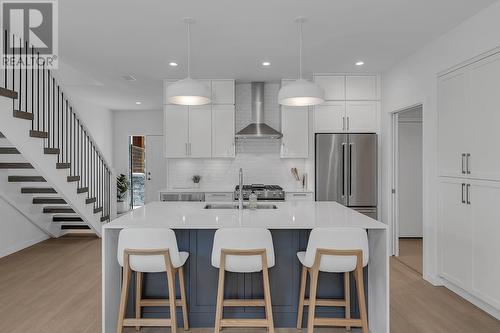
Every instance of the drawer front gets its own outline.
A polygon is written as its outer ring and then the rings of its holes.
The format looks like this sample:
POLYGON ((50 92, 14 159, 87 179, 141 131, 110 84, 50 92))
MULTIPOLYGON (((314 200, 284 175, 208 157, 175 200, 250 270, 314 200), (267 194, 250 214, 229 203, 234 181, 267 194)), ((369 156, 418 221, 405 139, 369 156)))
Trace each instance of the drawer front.
POLYGON ((313 201, 313 193, 311 192, 287 192, 286 195, 286 201, 313 201))
POLYGON ((160 192, 160 201, 199 201, 197 202, 205 201, 205 194, 196 192, 197 193, 185 193, 181 192, 177 193, 166 192, 162 192, 161 194, 160 192))
POLYGON ((208 202, 223 202, 234 201, 233 194, 232 192, 214 192, 212 193, 209 192, 205 193, 205 201, 208 202))

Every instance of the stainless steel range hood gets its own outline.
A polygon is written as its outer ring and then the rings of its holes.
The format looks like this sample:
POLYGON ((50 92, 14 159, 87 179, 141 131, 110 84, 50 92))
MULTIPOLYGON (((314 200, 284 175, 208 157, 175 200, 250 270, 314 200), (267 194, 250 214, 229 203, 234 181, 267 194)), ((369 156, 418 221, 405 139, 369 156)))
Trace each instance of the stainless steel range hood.
POLYGON ((282 137, 282 133, 279 132, 268 125, 264 123, 264 82, 252 82, 251 85, 252 111, 252 123, 241 130, 235 134, 236 139, 278 139, 282 137))

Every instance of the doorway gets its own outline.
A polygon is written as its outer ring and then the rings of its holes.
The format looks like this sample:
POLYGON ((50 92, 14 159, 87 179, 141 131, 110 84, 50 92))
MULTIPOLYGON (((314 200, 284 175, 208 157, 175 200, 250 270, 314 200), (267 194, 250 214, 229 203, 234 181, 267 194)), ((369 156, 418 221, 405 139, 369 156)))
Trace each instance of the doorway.
POLYGON ((422 104, 393 113, 392 117, 393 131, 393 184, 392 188, 393 200, 393 230, 394 254, 403 263, 419 273, 423 274, 423 154, 422 148, 423 142, 423 112, 422 104))
POLYGON ((129 170, 131 206, 135 209, 143 206, 148 203, 155 201, 159 201, 159 191, 166 186, 166 166, 163 145, 164 137, 161 135, 135 135, 130 137, 130 166, 129 170))

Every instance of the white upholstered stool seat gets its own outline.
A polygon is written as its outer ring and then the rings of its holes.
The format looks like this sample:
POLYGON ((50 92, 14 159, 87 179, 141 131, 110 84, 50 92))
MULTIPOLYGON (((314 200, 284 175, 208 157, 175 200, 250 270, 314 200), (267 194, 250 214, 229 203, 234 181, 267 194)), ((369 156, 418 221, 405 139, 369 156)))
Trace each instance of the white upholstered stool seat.
POLYGON ((187 312, 187 306, 183 266, 189 257, 189 253, 179 251, 175 234, 173 230, 165 228, 128 228, 120 231, 119 235, 117 257, 119 263, 123 268, 123 280, 117 328, 117 332, 122 333, 125 326, 135 326, 137 330, 142 326, 160 326, 171 327, 172 333, 177 331, 176 305, 182 307, 184 330, 189 328, 187 312), (166 272, 169 299, 142 299, 143 273, 160 273, 166 272), (170 318, 162 319, 151 319, 141 318, 141 308, 148 306, 170 306, 170 318), (132 272, 136 273, 135 318, 125 318, 126 307, 132 272), (177 301, 175 290, 175 278, 178 272, 181 298, 177 301))
POLYGON ((268 268, 273 267, 275 263, 274 249, 271 234, 269 230, 260 228, 223 228, 217 230, 214 237, 214 241, 212 253, 212 266, 219 268, 219 276, 215 324, 215 333, 217 333, 224 327, 267 327, 269 332, 273 333, 274 329, 271 300, 268 268), (264 299, 243 299, 239 300, 233 299, 230 300, 224 299, 224 283, 225 271, 240 273, 252 273, 262 271, 263 277, 264 295, 264 299), (254 306, 265 307, 265 319, 223 319, 223 306, 254 306))
POLYGON ((323 326, 345 326, 348 330, 352 326, 362 327, 362 333, 368 333, 368 329, 363 276, 363 267, 367 266, 369 258, 368 239, 365 229, 351 227, 337 227, 333 228, 316 228, 311 231, 306 251, 298 252, 297 257, 303 267, 302 271, 298 311, 297 328, 302 328, 303 306, 309 306, 307 327, 308 333, 313 333, 314 325, 319 324, 323 326), (316 299, 316 295, 319 272, 344 273, 344 299, 338 300, 324 300, 316 299), (345 318, 316 318, 315 313, 316 304, 323 306, 339 306, 345 308, 345 318), (360 319, 350 319, 350 272, 354 273, 359 302, 360 319), (308 272, 311 280, 309 298, 305 300, 305 289, 308 272))

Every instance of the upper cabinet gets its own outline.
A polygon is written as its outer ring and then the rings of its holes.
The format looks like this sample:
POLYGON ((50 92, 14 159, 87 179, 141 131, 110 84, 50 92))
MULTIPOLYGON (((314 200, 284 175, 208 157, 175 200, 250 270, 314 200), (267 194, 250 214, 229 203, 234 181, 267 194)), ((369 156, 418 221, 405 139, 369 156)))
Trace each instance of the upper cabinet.
POLYGON ((345 90, 346 96, 346 100, 352 100, 369 101, 378 100, 377 87, 377 76, 346 76, 346 86, 345 90))
POLYGON ((314 81, 325 90, 325 103, 314 107, 314 129, 315 133, 327 132, 329 133, 344 132, 379 132, 380 126, 380 105, 378 77, 374 75, 320 75, 314 76, 314 81))
POLYGON ((234 80, 199 80, 209 87, 212 100, 211 104, 199 106, 182 106, 169 104, 165 97, 168 85, 175 81, 164 80, 164 126, 166 145, 166 158, 229 158, 235 156, 234 138, 235 132, 235 109, 234 105, 235 93, 234 80))
POLYGON ((309 143, 308 139, 309 135, 308 117, 309 119, 308 111, 308 107, 291 107, 281 106, 281 124, 283 137, 281 143, 281 152, 280 154, 281 158, 308 158, 308 150, 309 143))

